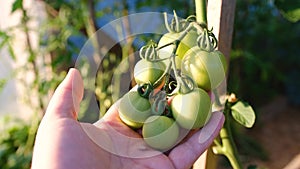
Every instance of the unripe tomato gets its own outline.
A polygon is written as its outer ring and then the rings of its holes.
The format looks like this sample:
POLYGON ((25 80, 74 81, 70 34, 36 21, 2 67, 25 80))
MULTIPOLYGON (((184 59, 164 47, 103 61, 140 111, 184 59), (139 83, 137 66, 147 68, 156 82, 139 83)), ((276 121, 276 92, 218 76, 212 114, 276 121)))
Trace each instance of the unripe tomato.
MULTIPOLYGON (((198 35, 196 31, 192 30, 193 31, 189 31, 184 38, 180 42, 176 51, 176 55, 181 59, 183 58, 185 53, 191 48, 195 46, 197 46, 197 39, 199 35, 198 35)), ((171 33, 167 33, 162 36, 158 43, 158 47, 162 46, 175 41, 176 40, 180 37, 180 33, 176 33, 170 32, 171 33)), ((167 47, 160 50, 164 51, 169 52, 167 53, 171 54, 173 50, 173 45, 171 45, 167 47)))
POLYGON ((142 134, 145 141, 150 147, 160 150, 166 150, 173 147, 176 143, 179 136, 179 127, 174 120, 168 117, 164 116, 150 116, 145 122, 142 130, 142 134))
POLYGON ((217 51, 210 52, 203 50, 202 50, 197 46, 192 48, 185 54, 183 61, 182 59, 182 71, 183 73, 188 75, 193 78, 193 79, 199 87, 204 89, 208 91, 217 88, 224 79, 225 79, 226 75, 227 67, 226 60, 224 56, 221 52, 217 51))
MULTIPOLYGON (((182 60, 186 52, 191 48, 195 46, 197 46, 197 37, 199 36, 196 31, 191 30, 193 31, 188 32, 185 37, 181 40, 175 53, 176 55, 175 59, 176 61, 176 66, 179 70, 180 68, 181 60, 182 60)), ((181 33, 177 33, 169 32, 171 33, 167 33, 162 36, 158 43, 158 47, 160 47, 173 42, 179 38, 180 34, 181 33)), ((163 48, 159 50, 159 56, 162 58, 170 57, 172 53, 174 46, 175 45, 170 45, 168 46, 163 48)))
POLYGON ((119 115, 122 121, 129 126, 135 128, 140 128, 148 117, 150 116, 152 112, 151 109, 151 105, 148 99, 141 97, 137 91, 130 91, 123 96, 120 101, 119 111, 119 115))
MULTIPOLYGON (((138 61, 134 68, 134 77, 137 84, 141 84, 150 83, 153 85, 163 74, 166 68, 165 64, 162 62, 154 62, 148 61, 145 59, 140 59, 142 60, 138 61)), ((160 83, 156 84, 158 85, 162 84, 160 83)), ((155 85, 154 87, 156 87, 155 85)))
POLYGON ((174 117, 177 123, 182 127, 186 129, 195 129, 203 127, 211 116, 211 101, 209 96, 205 90, 199 88, 195 88, 193 91, 186 94, 178 94, 174 96, 171 102, 171 109, 174 117))

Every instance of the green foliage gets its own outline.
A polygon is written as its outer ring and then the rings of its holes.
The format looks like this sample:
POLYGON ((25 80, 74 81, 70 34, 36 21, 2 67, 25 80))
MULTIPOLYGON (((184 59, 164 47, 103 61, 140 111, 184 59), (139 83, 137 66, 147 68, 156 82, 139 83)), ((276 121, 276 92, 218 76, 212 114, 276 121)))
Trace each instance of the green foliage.
MULTIPOLYGON (((65 76, 68 68, 73 66, 72 57, 74 53, 78 54, 80 50, 79 47, 72 45, 69 39, 73 36, 84 34, 85 33, 80 30, 84 28, 84 24, 80 15, 82 12, 74 12, 74 9, 67 5, 63 5, 57 10, 49 4, 46 4, 47 11, 49 16, 38 30, 33 30, 28 26, 28 22, 32 19, 27 13, 27 9, 23 9, 23 0, 15 0, 12 9, 12 13, 18 10, 22 10, 21 17, 21 23, 16 26, 10 27, 4 31, 0 31, 0 49, 7 49, 10 55, 15 62, 18 59, 15 55, 15 48, 12 44, 16 28, 19 31, 23 31, 25 38, 28 38, 30 31, 38 32, 40 41, 37 48, 33 48, 30 41, 26 41, 25 44, 28 47, 24 51, 25 55, 29 56, 27 62, 24 66, 16 68, 12 74, 13 75, 19 75, 20 72, 28 71, 34 73, 35 78, 32 82, 26 82, 26 76, 20 76, 20 78, 16 79, 16 82, 21 83, 27 89, 23 91, 29 93, 23 99, 25 103, 35 111, 34 115, 31 120, 33 124, 28 124, 20 120, 9 117, 1 118, 0 125, 0 168, 7 169, 29 169, 31 160, 33 143, 38 123, 45 110, 45 106, 44 101, 48 102, 50 98, 49 97, 57 86, 65 76), (32 103, 31 97, 31 93, 38 94, 38 103, 32 103), (41 66, 46 73, 40 72, 39 67, 41 66), (73 14, 77 14, 76 18, 73 14)), ((0 89, 1 91, 6 83, 5 78, 0 80, 0 89)), ((76 7, 75 2, 72 6, 76 7)))
POLYGON ((2 92, 3 88, 4 88, 6 83, 7 83, 7 80, 5 79, 0 79, 0 94, 2 92))
POLYGON ((120 63, 122 59, 122 55, 121 54, 117 55, 113 53, 108 53, 103 59, 101 63, 97 74, 96 83, 96 89, 97 99, 99 100, 100 112, 100 116, 103 116, 105 113, 113 103, 112 97, 114 93, 115 94, 119 97, 117 91, 119 87, 116 81, 114 81, 114 85, 112 80, 121 80, 116 78, 117 75, 115 70, 120 63), (116 79, 112 79, 113 76, 116 79), (115 88, 114 92, 113 90, 114 86, 115 88))
POLYGON ((255 119, 255 113, 251 106, 247 103, 246 102, 238 101, 238 102, 234 104, 231 108, 232 111, 231 112, 232 115, 235 120, 242 125, 248 128, 250 128, 254 125, 255 119))
POLYGON ((275 0, 275 4, 279 9, 282 15, 288 20, 292 22, 296 22, 300 20, 300 1, 296 0, 291 1, 285 0, 275 0))
POLYGON ((27 142, 30 125, 19 119, 14 118, 10 117, 6 116, 8 117, 2 117, 0 120, 0 133, 1 131, 0 140, 0 168, 3 169, 29 169, 30 167, 30 163, 32 155, 32 147, 28 147, 26 144, 27 142))
POLYGON ((8 42, 6 41, 10 38, 9 37, 6 32, 0 31, 0 39, 1 37, 0 49, 4 47, 3 46, 8 42))
POLYGON ((7 32, 5 32, 0 30, 0 50, 6 47, 7 47, 8 51, 10 55, 13 60, 17 60, 16 59, 15 53, 11 44, 11 36, 7 34, 9 33, 7 32))
POLYGON ((45 53, 51 53, 52 57, 51 65, 53 69, 57 70, 66 69, 66 64, 68 67, 72 66, 72 57, 75 53, 78 54, 80 50, 73 44, 69 40, 71 36, 79 36, 83 34, 79 31, 84 27, 84 23, 80 20, 81 16, 74 16, 74 15, 82 13, 76 9, 74 9, 67 5, 62 5, 57 11, 53 8, 48 4, 48 10, 52 10, 56 11, 52 16, 51 14, 47 21, 41 29, 40 34, 41 39, 40 43, 45 53))
POLYGON ((13 2, 11 13, 15 12, 16 10, 24 8, 23 7, 23 0, 15 0, 14 4, 13 2))
POLYGON ((299 58, 300 52, 296 44, 300 37, 299 31, 300 27, 300 23, 291 23, 282 18, 278 10, 271 1, 263 0, 256 0, 246 1, 238 0, 236 9, 234 30, 232 51, 231 55, 229 76, 228 83, 228 90, 239 94, 240 97, 248 101, 253 105, 258 106, 265 103, 267 99, 270 100, 273 96, 286 93, 286 85, 288 81, 287 76, 291 72, 300 66, 299 58))

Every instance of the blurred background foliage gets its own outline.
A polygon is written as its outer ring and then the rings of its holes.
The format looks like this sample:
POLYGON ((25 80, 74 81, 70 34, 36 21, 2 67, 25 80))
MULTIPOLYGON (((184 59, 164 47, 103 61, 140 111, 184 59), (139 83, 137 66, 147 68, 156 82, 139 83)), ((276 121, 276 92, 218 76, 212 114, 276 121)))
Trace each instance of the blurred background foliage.
MULTIPOLYGON (((245 99, 257 106, 264 104, 273 97, 279 94, 284 95, 288 95, 291 103, 296 104, 300 103, 299 97, 294 97, 300 94, 296 88, 299 84, 300 79, 299 72, 300 61, 299 59, 300 51, 298 48, 298 42, 300 38, 300 26, 299 22, 291 22, 282 17, 280 13, 281 9, 277 8, 272 1, 248 0, 250 1, 237 1, 236 13, 233 40, 232 54, 231 54, 228 90, 237 93, 240 97, 245 99)), ((298 1, 285 1, 286 6, 291 5, 300 6, 298 1)))
MULTIPOLYGON (((28 62, 30 66, 26 69, 33 69, 36 78, 28 90, 35 90, 39 93, 40 101, 39 107, 35 109, 38 116, 32 117, 36 119, 30 124, 8 117, 1 117, 0 156, 0 168, 29 168, 34 137, 38 123, 45 110, 46 104, 49 100, 49 96, 65 75, 67 70, 74 65, 77 57, 86 40, 93 36, 93 33, 109 22, 120 17, 139 12, 166 12, 171 13, 174 9, 179 16, 184 18, 194 13, 194 0, 174 0, 170 1, 156 0, 116 0, 112 1, 96 0, 58 0, 54 1, 44 0, 47 18, 39 30, 39 49, 33 49, 27 42, 29 57, 28 62), (49 75, 52 78, 41 78, 35 67, 37 57, 45 57, 48 62, 42 63, 51 70, 49 75)), ((265 104, 269 100, 278 95, 285 95, 289 97, 290 104, 300 105, 300 87, 300 58, 299 41, 300 37, 299 6, 299 1, 275 0, 237 0, 232 50, 230 58, 230 67, 228 81, 228 92, 234 92, 241 98, 248 101, 255 108, 265 104)), ((118 44, 113 47, 102 61, 97 74, 95 94, 101 111, 88 116, 84 113, 89 111, 89 103, 84 103, 79 117, 81 121, 95 121, 112 105, 111 96, 113 91, 109 90, 111 83, 111 77, 117 65, 124 59, 134 62, 134 58, 127 57, 153 37, 145 36, 138 39, 127 39, 125 46, 118 44)), ((11 41, 12 36, 10 32, 13 28, 6 31, 0 31, 0 48, 7 48, 12 58, 16 59, 11 41)), ((11 13, 22 10, 22 26, 25 33, 29 31, 27 24, 32 18, 28 17, 27 13, 22 4, 23 0, 15 0, 11 13)), ((0 91, 5 85, 7 79, 0 79, 0 91)))

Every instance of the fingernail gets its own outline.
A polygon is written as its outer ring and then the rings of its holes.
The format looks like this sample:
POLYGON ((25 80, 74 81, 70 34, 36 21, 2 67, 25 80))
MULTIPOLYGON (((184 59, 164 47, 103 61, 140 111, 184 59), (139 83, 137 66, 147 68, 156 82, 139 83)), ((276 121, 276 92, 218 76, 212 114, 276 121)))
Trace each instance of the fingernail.
POLYGON ((214 112, 209 121, 201 130, 199 137, 199 143, 202 144, 206 142, 211 138, 214 137, 212 138, 216 137, 219 131, 223 124, 224 120, 223 114, 220 112, 214 112))

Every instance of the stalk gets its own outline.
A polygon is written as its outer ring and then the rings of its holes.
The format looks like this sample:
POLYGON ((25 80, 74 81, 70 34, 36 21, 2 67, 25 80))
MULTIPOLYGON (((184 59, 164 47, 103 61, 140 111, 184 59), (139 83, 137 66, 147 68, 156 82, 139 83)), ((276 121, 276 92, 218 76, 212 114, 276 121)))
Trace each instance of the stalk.
POLYGON ((237 150, 236 145, 234 142, 231 129, 231 121, 229 116, 231 112, 230 113, 231 109, 230 107, 224 111, 225 115, 225 119, 226 119, 223 127, 220 132, 220 136, 222 141, 224 152, 223 154, 227 157, 230 162, 230 163, 234 169, 241 169, 243 168, 240 160, 238 154, 237 150))
MULTIPOLYGON (((226 156, 230 163, 233 168, 234 169, 242 169, 243 167, 240 159, 238 153, 237 148, 232 135, 231 126, 231 120, 230 116, 231 112, 231 106, 232 104, 227 101, 225 105, 224 113, 225 117, 225 121, 224 125, 221 130, 219 135, 221 140, 220 142, 216 139, 214 140, 215 146, 212 147, 214 153, 219 155, 223 155, 226 156)), ((216 96, 216 100, 220 100, 217 98, 216 96)))
POLYGON ((206 0, 195 0, 196 12, 196 21, 202 25, 203 23, 203 25, 207 25, 207 14, 206 12, 207 4, 206 0))

